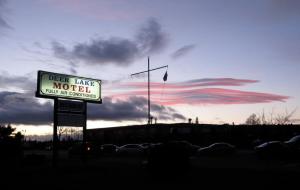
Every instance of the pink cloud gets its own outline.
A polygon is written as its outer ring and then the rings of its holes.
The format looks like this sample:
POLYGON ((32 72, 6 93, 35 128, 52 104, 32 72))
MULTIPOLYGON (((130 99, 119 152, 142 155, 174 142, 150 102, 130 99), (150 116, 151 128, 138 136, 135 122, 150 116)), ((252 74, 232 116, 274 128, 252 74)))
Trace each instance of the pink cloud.
POLYGON ((205 88, 203 89, 189 90, 181 92, 178 92, 178 94, 174 93, 173 96, 175 98, 168 100, 160 102, 165 105, 184 104, 245 104, 264 103, 268 103, 276 101, 285 102, 289 97, 275 94, 256 92, 243 91, 237 90, 218 88, 205 88))
MULTIPOLYGON (((275 94, 255 92, 244 91, 228 89, 218 88, 202 88, 204 89, 184 90, 179 90, 166 92, 162 95, 160 91, 155 90, 151 91, 151 100, 158 104, 167 105, 190 104, 194 105, 201 104, 245 104, 264 103, 268 103, 276 101, 285 102, 289 97, 275 94)), ((140 96, 147 97, 148 92, 146 91, 134 91, 112 95, 113 98, 121 98, 123 99, 127 97, 134 96, 140 96)))
MULTIPOLYGON (((211 78, 209 79, 199 79, 175 83, 166 83, 166 84, 154 82, 151 83, 151 101, 161 105, 174 105, 187 104, 191 105, 216 104, 245 104, 264 103, 268 103, 277 101, 284 102, 290 97, 271 93, 259 92, 243 91, 239 90, 222 88, 217 88, 214 86, 241 86, 259 82, 258 80, 223 78, 211 78)), ((117 89, 117 91, 110 93, 110 97, 117 99, 125 99, 134 96, 140 96, 147 97, 148 94, 146 82, 133 82, 131 83, 124 83, 114 84, 112 89, 117 89)))
MULTIPOLYGON (((256 83, 260 81, 256 80, 241 79, 223 78, 212 78, 210 79, 200 79, 192 80, 184 82, 176 83, 166 83, 166 84, 154 82, 151 83, 151 89, 158 89, 162 88, 169 89, 185 89, 197 87, 214 86, 242 86, 246 84, 256 83)), ((147 88, 147 82, 130 82, 132 83, 128 83, 120 84, 119 88, 147 88)))

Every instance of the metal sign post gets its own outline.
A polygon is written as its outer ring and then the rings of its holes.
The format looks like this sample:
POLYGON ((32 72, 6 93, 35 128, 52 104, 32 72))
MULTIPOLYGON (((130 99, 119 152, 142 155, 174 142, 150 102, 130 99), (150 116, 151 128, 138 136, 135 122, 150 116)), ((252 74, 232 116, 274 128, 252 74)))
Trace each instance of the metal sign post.
POLYGON ((86 123, 87 119, 87 103, 85 102, 83 102, 84 106, 84 118, 83 133, 83 155, 82 159, 83 157, 83 159, 84 164, 87 160, 87 142, 86 137, 87 127, 86 123))
POLYGON ((58 104, 58 100, 56 97, 54 100, 54 104, 53 121, 53 145, 52 149, 53 151, 52 158, 53 156, 52 161, 54 163, 52 163, 55 168, 57 166, 58 150, 58 144, 57 127, 57 112, 58 104))
POLYGON ((83 162, 86 162, 87 146, 86 136, 86 132, 87 108, 87 102, 83 101, 76 101, 59 99, 55 99, 55 103, 56 105, 54 109, 55 121, 53 139, 53 147, 55 147, 53 154, 54 167, 56 164, 56 162, 58 154, 58 149, 57 126, 62 126, 83 127, 82 142, 82 158, 83 162))

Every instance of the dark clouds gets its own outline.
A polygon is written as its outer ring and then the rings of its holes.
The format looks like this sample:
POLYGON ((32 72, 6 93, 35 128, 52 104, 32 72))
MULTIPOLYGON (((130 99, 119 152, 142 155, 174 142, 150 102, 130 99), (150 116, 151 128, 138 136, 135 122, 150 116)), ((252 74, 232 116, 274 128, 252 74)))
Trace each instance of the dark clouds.
MULTIPOLYGON (((52 123, 53 113, 53 107, 52 103, 48 102, 44 104, 40 104, 34 96, 35 95, 28 93, 8 92, 0 92, 0 123, 27 124, 37 125, 48 124, 52 123)), ((100 105, 96 104, 88 104, 88 119, 91 120, 122 121, 141 121, 146 120, 147 116, 147 102, 145 98, 141 97, 131 97, 127 100, 113 100, 110 98, 103 98, 103 104, 100 105)), ((173 109, 169 109, 163 106, 159 106, 154 104, 153 115, 157 115, 159 119, 165 120, 184 119, 185 117, 177 112, 173 109)))
POLYGON ((33 92, 36 85, 36 84, 30 77, 24 76, 12 76, 7 73, 3 72, 1 73, 0 74, 0 89, 3 89, 8 90, 12 89, 17 90, 15 89, 26 91, 31 91, 33 92))
POLYGON ((74 46, 72 51, 70 52, 61 44, 57 42, 54 42, 52 47, 55 55, 60 58, 67 59, 81 60, 87 63, 97 64, 99 63, 104 64, 108 64, 113 63, 121 66, 125 66, 132 62, 139 54, 139 50, 134 42, 126 39, 116 38, 111 38, 107 40, 99 39, 94 39, 90 41, 92 42, 86 43, 81 43, 74 46))
POLYGON ((148 22, 143 25, 140 29, 136 36, 136 42, 138 45, 141 52, 146 55, 149 54, 156 53, 160 51, 166 46, 168 41, 167 34, 162 31, 162 28, 160 24, 154 19, 149 19, 148 22))
POLYGON ((175 59, 176 59, 183 56, 187 54, 191 51, 197 46, 193 44, 189 45, 187 45, 180 48, 173 53, 171 55, 172 58, 175 59))
MULTIPOLYGON (((118 100, 114 101, 110 98, 104 98, 102 105, 98 105, 94 104, 89 105, 88 118, 92 120, 96 120, 119 121, 125 120, 130 121, 141 121, 146 120, 147 116, 147 99, 143 97, 138 97, 132 96, 125 100, 118 100)), ((185 119, 185 117, 172 109, 168 109, 167 107, 154 104, 152 104, 152 115, 156 116, 160 119, 164 120, 185 119)))
POLYGON ((126 66, 132 63, 136 59, 153 53, 157 53, 163 50, 166 46, 168 41, 168 37, 166 33, 164 33, 160 24, 157 20, 153 19, 149 19, 138 31, 134 38, 135 39, 128 39, 117 37, 112 37, 108 39, 96 38, 98 39, 92 39, 88 42, 84 43, 79 43, 72 47, 71 50, 67 49, 62 43, 56 42, 52 42, 52 49, 55 56, 59 58, 67 60, 80 61, 87 64, 92 64, 94 65, 99 64, 103 65, 110 64, 114 64, 120 66, 126 66))
POLYGON ((5 18, 5 15, 3 14, 5 11, 4 9, 6 4, 6 0, 0 0, 0 29, 3 28, 11 28, 11 27, 7 22, 5 18))
POLYGON ((0 106, 1 104, 0 113, 0 123, 26 124, 50 124, 52 121, 52 114, 53 112, 51 103, 42 104, 38 103, 37 99, 35 99, 33 94, 20 93, 14 92, 0 92, 0 106))

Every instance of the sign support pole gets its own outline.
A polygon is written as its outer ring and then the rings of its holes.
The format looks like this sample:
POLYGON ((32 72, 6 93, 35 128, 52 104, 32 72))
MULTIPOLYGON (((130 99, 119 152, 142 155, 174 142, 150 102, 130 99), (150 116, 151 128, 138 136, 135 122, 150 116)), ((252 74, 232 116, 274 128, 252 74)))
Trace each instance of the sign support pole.
POLYGON ((58 149, 58 144, 57 127, 57 123, 58 125, 57 118, 57 112, 58 104, 58 100, 56 97, 54 100, 54 104, 53 121, 53 146, 52 161, 53 167, 56 167, 57 165, 58 149))
POLYGON ((86 140, 87 124, 87 102, 83 102, 84 106, 84 114, 85 120, 84 118, 83 133, 83 158, 82 158, 84 163, 86 163, 87 159, 87 144, 86 140))

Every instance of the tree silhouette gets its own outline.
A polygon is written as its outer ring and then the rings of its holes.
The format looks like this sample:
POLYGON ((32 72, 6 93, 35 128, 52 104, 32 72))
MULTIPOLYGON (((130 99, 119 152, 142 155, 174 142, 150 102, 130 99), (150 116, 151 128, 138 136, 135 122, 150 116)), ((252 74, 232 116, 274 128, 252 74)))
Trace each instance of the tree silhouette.
POLYGON ((15 130, 15 128, 12 128, 10 124, 6 125, 8 126, 2 125, 0 125, 0 138, 1 140, 5 140, 11 137, 12 134, 15 130))
POLYGON ((25 137, 20 133, 22 132, 18 132, 14 134, 15 128, 11 127, 11 126, 9 123, 6 127, 5 125, 0 125, 0 155, 1 155, 0 159, 4 159, 12 161, 15 160, 10 158, 21 158, 22 156, 23 151, 22 150, 22 139, 25 137))
POLYGON ((261 121, 259 117, 255 114, 252 114, 247 118, 245 123, 248 125, 260 125, 261 123, 261 121))
POLYGON ((195 122, 197 124, 199 124, 199 120, 197 116, 195 122))
POLYGON ((280 125, 284 125, 293 123, 297 121, 297 119, 293 119, 293 117, 297 109, 295 109, 291 111, 285 110, 285 113, 277 114, 278 115, 274 116, 273 109, 271 113, 270 112, 270 117, 267 118, 264 111, 263 111, 261 115, 254 114, 254 113, 249 116, 246 120, 245 124, 250 125, 273 125, 275 124, 280 125))

